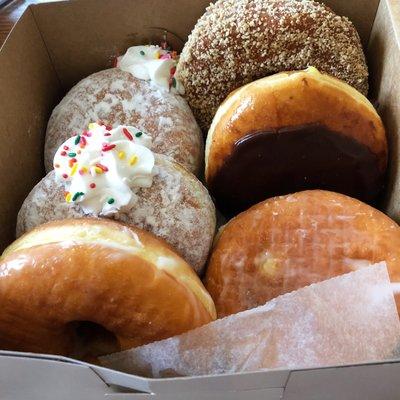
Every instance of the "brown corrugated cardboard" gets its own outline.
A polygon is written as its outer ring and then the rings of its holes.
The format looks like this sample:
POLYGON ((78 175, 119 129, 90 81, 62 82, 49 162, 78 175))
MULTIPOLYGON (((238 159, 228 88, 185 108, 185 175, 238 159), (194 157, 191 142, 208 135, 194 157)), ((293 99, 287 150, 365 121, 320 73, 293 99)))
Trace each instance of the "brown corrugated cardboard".
MULTIPOLYGON (((209 1, 172 0, 166 3, 160 0, 73 0, 69 2, 48 3, 30 7, 13 30, 0 52, 0 133, 5 150, 0 159, 0 249, 13 239, 16 214, 24 198, 43 173, 42 160, 42 147, 47 118, 60 96, 82 77, 106 67, 110 57, 130 45, 160 36, 160 30, 154 28, 166 28, 184 40, 209 1)), ((18 353, 0 352, 0 398, 58 399, 67 398, 91 399, 100 397, 104 394, 113 399, 217 399, 261 398, 268 399, 356 399, 397 399, 400 392, 400 384, 397 377, 400 371, 400 361, 346 367, 298 371, 264 371, 221 376, 159 380, 146 379, 76 362, 68 362, 65 358, 25 355, 18 353), (158 395, 128 393, 133 389, 158 395), (108 385, 120 385, 114 389, 108 385)), ((368 48, 368 56, 371 74, 371 95, 379 101, 381 114, 388 129, 391 147, 390 174, 385 203, 388 213, 399 220, 400 214, 399 198, 400 180, 398 165, 400 126, 400 86, 397 73, 400 61, 400 4, 398 0, 381 0, 375 22, 374 18, 379 0, 326 0, 333 9, 350 17, 358 29, 364 44, 371 38, 368 48)), ((181 41, 170 35, 170 40, 177 46, 181 41)))
POLYGON ((181 47, 199 15, 200 16, 210 1, 204 0, 189 1, 177 0, 168 2, 156 0, 139 1, 127 0, 86 0, 44 4, 31 7, 40 28, 51 58, 64 88, 68 88, 82 78, 97 70, 104 69, 111 56, 123 51, 134 43, 146 43, 160 37, 160 30, 154 28, 165 28, 183 40, 177 40, 172 34, 168 36, 172 44, 181 47))
POLYGON ((400 87, 398 68, 400 64, 400 36, 399 34, 400 20, 397 16, 400 9, 400 3, 395 0, 393 1, 381 1, 372 31, 368 49, 368 57, 371 80, 370 78, 371 86, 370 91, 372 98, 376 99, 378 103, 378 110, 384 122, 388 136, 389 148, 389 163, 388 182, 384 202, 384 208, 390 216, 399 222, 400 216, 400 171, 399 167, 400 137, 400 103, 399 99, 400 87))
POLYGON ((0 158, 0 186, 2 190, 0 197, 0 244, 1 248, 13 238, 15 230, 16 214, 29 189, 37 182, 44 173, 43 162, 43 147, 44 139, 43 135, 51 109, 60 93, 60 87, 53 67, 48 57, 47 51, 30 10, 27 10, 12 31, 0 52, 0 108, 1 112, 0 125, 1 137, 4 149, 0 158))

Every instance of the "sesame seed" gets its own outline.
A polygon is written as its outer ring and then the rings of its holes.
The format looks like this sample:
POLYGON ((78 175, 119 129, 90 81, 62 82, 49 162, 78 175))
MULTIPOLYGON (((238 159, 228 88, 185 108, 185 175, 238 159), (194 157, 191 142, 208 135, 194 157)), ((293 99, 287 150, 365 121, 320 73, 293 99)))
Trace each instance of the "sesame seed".
POLYGON ((368 90, 368 71, 359 36, 349 19, 337 15, 325 5, 309 0, 219 0, 209 6, 194 28, 181 54, 177 68, 177 75, 184 85, 187 99, 203 130, 207 130, 218 107, 230 92, 248 82, 282 71, 303 69, 311 65, 324 72, 343 80, 365 94, 368 90))

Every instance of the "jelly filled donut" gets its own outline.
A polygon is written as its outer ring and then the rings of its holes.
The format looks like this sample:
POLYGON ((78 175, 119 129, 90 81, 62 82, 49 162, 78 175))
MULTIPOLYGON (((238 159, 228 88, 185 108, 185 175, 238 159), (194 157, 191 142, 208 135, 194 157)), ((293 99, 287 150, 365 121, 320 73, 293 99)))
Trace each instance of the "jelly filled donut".
MULTIPOLYGON (((215 302, 219 317, 256 307, 278 296, 319 281, 349 272, 376 262, 386 261, 392 282, 400 282, 400 227, 387 216, 375 209, 357 200, 344 195, 326 191, 314 190, 273 198, 258 204, 234 218, 223 227, 215 245, 207 270, 206 287, 215 302)), ((397 307, 400 311, 400 296, 396 295, 397 307)))
POLYGON ((301 71, 279 73, 250 83, 233 92, 218 109, 208 134, 206 146, 206 182, 220 209, 227 215, 234 215, 267 198, 308 189, 326 189, 346 194, 372 204, 382 188, 387 160, 387 144, 385 132, 381 119, 370 102, 354 88, 339 80, 328 75, 319 73, 314 67, 301 71))
POLYGON ((347 18, 338 16, 328 7, 316 1, 280 0, 220 0, 209 6, 203 16, 199 19, 182 51, 176 72, 185 87, 186 97, 202 129, 207 130, 219 105, 231 91, 253 80, 282 71, 303 69, 313 65, 322 71, 345 81, 366 95, 368 90, 368 71, 359 36, 355 28, 347 18))
POLYGON ((198 327, 215 319, 215 309, 211 298, 190 266, 163 241, 147 232, 110 221, 97 219, 76 219, 51 222, 34 229, 7 248, 0 260, 0 340, 2 349, 55 354, 84 358, 129 348, 162 339, 198 327), (81 328, 91 326, 85 337, 83 349, 79 339, 81 328))
POLYGON ((147 230, 164 239, 176 249, 179 253, 198 273, 202 271, 212 244, 216 223, 215 208, 207 190, 197 178, 179 164, 165 156, 153 153, 147 148, 151 143, 151 138, 133 127, 123 126, 111 130, 97 124, 92 124, 90 129, 66 141, 57 151, 54 162, 54 169, 35 186, 24 202, 18 215, 17 226, 17 236, 47 221, 69 218, 79 218, 84 216, 112 218, 147 230))
MULTIPOLYGON (((120 125, 133 125, 146 132, 152 137, 152 150, 170 157, 184 166, 195 175, 202 169, 203 158, 203 140, 201 132, 187 103, 179 93, 180 87, 173 87, 169 90, 166 82, 170 76, 170 70, 176 62, 168 57, 170 53, 160 54, 165 51, 156 46, 136 46, 129 49, 126 55, 119 60, 119 67, 97 72, 82 80, 72 88, 53 111, 47 126, 45 145, 45 164, 47 173, 52 169, 53 158, 57 149, 65 140, 81 131, 82 127, 94 121, 101 121, 106 125, 113 127, 120 125)), ((172 76, 173 82, 179 82, 172 76)))

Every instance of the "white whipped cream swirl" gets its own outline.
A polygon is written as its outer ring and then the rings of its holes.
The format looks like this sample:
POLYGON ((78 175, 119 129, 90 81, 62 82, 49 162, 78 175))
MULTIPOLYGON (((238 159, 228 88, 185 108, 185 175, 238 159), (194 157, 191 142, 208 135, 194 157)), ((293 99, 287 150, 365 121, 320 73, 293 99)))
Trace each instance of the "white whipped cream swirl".
POLYGON ((176 69, 178 58, 176 52, 166 50, 159 46, 151 45, 146 46, 136 46, 130 47, 124 55, 118 58, 117 63, 117 67, 131 74, 138 79, 149 81, 151 85, 163 90, 166 90, 176 94, 184 94, 184 88, 182 84, 176 76, 176 69))
POLYGON ((151 146, 151 137, 145 133, 131 126, 119 126, 115 129, 95 123, 91 123, 88 129, 64 142, 58 149, 54 158, 54 166, 56 179, 64 184, 66 192, 65 198, 68 203, 80 204, 85 214, 108 216, 121 211, 128 210, 133 207, 137 199, 135 192, 138 188, 151 186, 153 177, 154 155, 148 147, 151 146))

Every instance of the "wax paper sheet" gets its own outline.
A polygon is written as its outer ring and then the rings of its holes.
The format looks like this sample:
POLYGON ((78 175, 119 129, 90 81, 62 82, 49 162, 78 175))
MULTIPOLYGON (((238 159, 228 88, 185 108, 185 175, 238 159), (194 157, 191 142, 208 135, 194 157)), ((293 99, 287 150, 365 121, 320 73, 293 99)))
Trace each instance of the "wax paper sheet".
POLYGON ((393 357, 396 348, 400 342, 400 324, 385 263, 379 263, 278 297, 262 306, 218 320, 184 334, 137 348, 103 357, 101 360, 104 366, 127 372, 147 376, 159 377, 215 374, 275 368, 319 367, 331 365, 358 363, 368 361, 377 361, 393 357))

